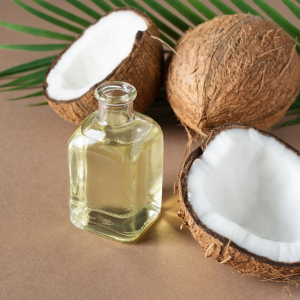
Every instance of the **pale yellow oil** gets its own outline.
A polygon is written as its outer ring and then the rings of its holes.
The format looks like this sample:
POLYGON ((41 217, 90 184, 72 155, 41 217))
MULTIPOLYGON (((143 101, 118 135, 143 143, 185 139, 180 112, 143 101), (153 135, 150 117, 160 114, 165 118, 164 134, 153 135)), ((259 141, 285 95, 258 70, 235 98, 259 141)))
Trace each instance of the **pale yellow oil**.
POLYGON ((118 132, 104 132, 108 128, 95 124, 88 120, 75 131, 69 142, 70 200, 71 220, 75 226, 123 242, 131 242, 135 240, 155 221, 161 211, 163 154, 163 136, 160 128, 155 122, 147 123, 137 117, 131 128, 123 129, 122 136, 127 135, 127 140, 109 143, 104 139, 111 134, 118 139, 118 132), (85 125, 90 122, 91 126, 85 125))

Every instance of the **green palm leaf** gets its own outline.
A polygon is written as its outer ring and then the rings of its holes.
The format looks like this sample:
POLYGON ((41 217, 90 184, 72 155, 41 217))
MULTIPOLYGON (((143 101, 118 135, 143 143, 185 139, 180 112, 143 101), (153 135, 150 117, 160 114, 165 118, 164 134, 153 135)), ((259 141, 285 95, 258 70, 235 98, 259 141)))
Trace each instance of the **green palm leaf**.
POLYGON ((40 92, 33 93, 25 96, 14 98, 10 98, 6 100, 11 101, 23 99, 34 97, 41 96, 43 95, 43 91, 39 91, 40 92))
POLYGON ((83 12, 97 20, 101 18, 102 16, 84 4, 80 2, 77 0, 64 0, 66 1, 74 6, 83 12))
POLYGON ((205 22, 201 17, 190 9, 180 1, 178 0, 164 0, 168 3, 180 13, 185 17, 192 23, 195 25, 198 25, 204 22, 205 22))
POLYGON ((29 87, 33 87, 37 85, 42 84, 45 78, 45 76, 40 76, 40 77, 27 83, 23 84, 13 88, 2 90, 0 90, 0 92, 9 91, 24 89, 29 87))
POLYGON ((115 6, 120 7, 126 7, 126 3, 125 5, 122 1, 118 0, 110 0, 110 2, 112 2, 115 6))
POLYGON ((189 3, 203 15, 208 19, 210 20, 215 17, 218 15, 216 14, 212 11, 206 6, 199 1, 197 0, 187 0, 189 3))
POLYGON ((259 6, 269 17, 289 34, 294 39, 298 38, 296 39, 300 40, 300 30, 298 29, 288 21, 285 18, 269 5, 262 0, 253 0, 253 2, 259 6))
POLYGON ((208 0, 223 13, 228 15, 229 14, 235 14, 237 13, 228 6, 226 4, 219 0, 208 0))
POLYGON ((1 84, 0 88, 12 86, 29 81, 31 81, 35 79, 40 78, 42 76, 46 77, 45 76, 47 69, 43 69, 21 77, 10 82, 2 85, 1 84))
POLYGON ((150 13, 142 6, 133 0, 123 0, 125 3, 132 7, 133 7, 137 8, 145 13, 151 18, 158 28, 175 40, 179 39, 180 35, 175 31, 168 26, 166 25, 160 20, 150 13))
POLYGON ((70 41, 74 40, 74 37, 72 36, 67 35, 42 29, 32 27, 21 25, 4 22, 0 21, 0 25, 6 28, 16 31, 33 35, 38 36, 54 39, 61 40, 65 40, 70 41))
POLYGON ((28 104, 25 106, 35 106, 48 105, 48 102, 39 102, 41 103, 28 104))
POLYGON ((14 67, 7 69, 1 72, 0 73, 0 77, 8 76, 12 75, 29 71, 40 68, 45 66, 49 66, 52 61, 56 56, 52 56, 41 59, 40 59, 27 63, 14 67))
POLYGON ((242 0, 231 0, 232 3, 239 8, 242 12, 247 14, 248 13, 259 16, 262 18, 263 18, 258 12, 249 5, 242 0))
POLYGON ((108 4, 104 1, 102 0, 90 0, 94 3, 105 12, 108 12, 112 10, 113 8, 108 4))
MULTIPOLYGON (((185 32, 190 26, 179 17, 171 13, 167 5, 162 2, 158 3, 158 0, 142 0, 145 4, 141 5, 134 0, 90 0, 104 12, 108 12, 113 9, 112 4, 118 7, 132 6, 137 8, 149 15, 160 30, 162 40, 172 47, 174 46, 173 41, 180 38, 179 32, 185 32), (160 15, 156 17, 148 11, 147 6, 149 6, 160 15), (164 19, 170 22, 175 28, 175 30, 164 22, 164 19)), ((4 77, 30 71, 35 71, 18 78, 0 86, 0 88, 15 87, 4 90, 20 90, 26 88, 34 87, 44 81, 46 71, 55 56, 52 56, 26 63, 0 72, 0 77, 4 77)), ((176 10, 190 22, 196 26, 204 21, 200 14, 210 20, 217 15, 199 0, 186 0, 200 13, 196 13, 180 0, 163 0, 176 10)), ((276 23, 281 27, 294 39, 300 40, 300 30, 293 25, 274 9, 263 0, 252 0, 257 5, 276 23)), ((1 26, 21 32, 53 39, 69 41, 73 41, 75 37, 68 35, 32 27, 13 24, 5 22, 0 22, 1 26)), ((60 27, 68 30, 77 34, 81 33, 82 29, 60 20, 31 7, 20 0, 12 0, 13 2, 34 15, 60 27)), ((31 0, 48 10, 70 21, 85 27, 89 26, 92 23, 84 19, 43 0, 31 0)), ((68 44, 38 44, 34 45, 6 44, 2 44, 0 49, 36 51, 49 51, 64 49, 68 44)), ((89 16, 97 20, 103 16, 86 5, 86 1, 76 0, 64 0, 89 16)), ((254 8, 243 0, 230 0, 238 9, 244 13, 250 13, 262 17, 254 8)), ((215 7, 225 14, 236 14, 235 10, 232 9, 221 0, 209 0, 215 7)), ((296 17, 300 19, 300 8, 290 0, 281 0, 292 12, 296 17)), ((288 114, 293 114, 300 113, 300 97, 299 95, 290 108, 288 114)), ((300 117, 296 117, 284 123, 273 127, 277 128, 300 123, 300 117)), ((42 95, 42 90, 31 94, 9 100, 18 100, 42 95)), ((41 102, 39 103, 29 104, 29 106, 45 105, 48 102, 41 102)), ((165 99, 164 92, 161 92, 158 99, 165 99)), ((165 100, 161 100, 158 105, 163 105, 165 100)), ((300 48, 298 45, 297 50, 300 54, 300 48)), ((299 4, 300 0, 296 0, 299 4)))
POLYGON ((296 117, 288 121, 278 125, 273 126, 272 129, 276 129, 279 128, 293 125, 300 124, 300 117, 296 117))
POLYGON ((64 22, 60 20, 50 16, 27 5, 19 0, 11 0, 15 3, 27 11, 40 18, 53 24, 68 30, 72 32, 80 34, 82 31, 83 30, 79 28, 64 22))
POLYGON ((290 111, 285 114, 286 115, 291 115, 300 114, 300 110, 293 110, 295 111, 290 111))
POLYGON ((289 111, 297 109, 300 109, 300 93, 296 98, 292 105, 290 106, 289 111))
POLYGON ((282 1, 291 11, 299 20, 300 18, 300 8, 293 3, 289 0, 282 0, 282 1))
POLYGON ((0 49, 13 50, 17 50, 36 51, 51 51, 63 49, 69 44, 36 44, 26 45, 8 44, 0 44, 0 49))
POLYGON ((92 24, 91 23, 75 15, 64 10, 45 1, 41 0, 31 0, 33 1, 46 9, 63 17, 73 22, 83 26, 86 27, 87 27, 92 24))
POLYGON ((190 26, 183 21, 172 13, 170 11, 160 4, 153 0, 141 0, 144 2, 154 10, 157 12, 174 25, 182 31, 186 31, 190 26))

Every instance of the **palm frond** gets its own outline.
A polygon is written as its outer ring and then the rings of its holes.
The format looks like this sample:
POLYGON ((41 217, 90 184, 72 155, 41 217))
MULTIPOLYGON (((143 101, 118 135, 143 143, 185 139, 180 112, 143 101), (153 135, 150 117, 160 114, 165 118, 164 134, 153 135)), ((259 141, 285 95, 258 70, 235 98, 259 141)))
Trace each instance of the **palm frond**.
POLYGON ((17 85, 21 83, 22 83, 34 80, 41 77, 42 76, 46 77, 45 76, 47 69, 44 69, 37 71, 21 77, 10 82, 2 85, 1 84, 0 88, 12 86, 17 85))
POLYGON ((120 7, 126 7, 126 3, 125 5, 121 0, 111 0, 109 1, 115 5, 115 6, 120 7))
POLYGON ((56 56, 51 56, 49 57, 48 57, 40 59, 23 64, 20 65, 15 67, 10 68, 0 72, 0 77, 3 77, 12 75, 29 71, 37 69, 45 66, 49 66, 52 61, 56 56))
POLYGON ((157 2, 153 0, 141 0, 144 2, 154 10, 164 17, 167 20, 172 24, 174 25, 182 31, 186 31, 190 26, 183 21, 172 13, 167 9, 163 6, 157 2))
POLYGON ((46 102, 32 103, 34 104, 28 104, 25 106, 35 106, 48 105, 48 102, 44 101, 46 102))
MULTIPOLYGON (((173 47, 175 42, 190 26, 186 21, 171 12, 169 6, 174 9, 193 25, 197 25, 205 21, 202 16, 210 20, 218 15, 199 0, 186 0, 196 11, 193 10, 181 0, 166 0, 158 2, 158 0, 142 0, 143 4, 134 0, 91 0, 91 2, 97 6, 104 12, 108 12, 113 9, 113 5, 119 7, 124 7, 129 6, 137 8, 146 13, 154 22, 157 26, 160 32, 163 41, 173 47), (150 13, 147 7, 153 9, 159 16, 157 17, 150 13), (169 21, 173 26, 166 25, 169 21)), ((0 91, 14 90, 18 90, 35 87, 44 81, 46 71, 55 56, 52 56, 29 62, 0 72, 0 77, 5 77, 16 74, 31 72, 0 86, 0 91)), ((67 11, 44 0, 32 0, 37 4, 55 14, 68 20, 67 22, 62 21, 30 6, 21 0, 11 0, 16 4, 30 13, 46 21, 79 35, 83 29, 68 23, 70 21, 84 27, 91 25, 91 22, 67 11)), ((263 0, 252 0, 264 13, 282 28, 294 39, 300 40, 300 30, 283 17, 282 15, 263 0)), ((0 21, 0 26, 20 32, 53 39, 68 41, 73 41, 75 37, 70 35, 63 34, 38 28, 9 23, 0 21)), ((238 11, 245 13, 249 13, 262 17, 259 12, 244 0, 230 0, 237 10, 233 9, 227 5, 221 0, 209 0, 216 8, 224 14, 234 14, 238 11)), ((14 44, 4 44, 0 45, 0 49, 18 50, 27 51, 49 51, 60 50, 66 47, 66 43, 60 44, 31 44, 26 45, 14 44)), ((64 0, 75 7, 87 15, 97 20, 101 18, 102 15, 86 5, 87 1, 77 0, 64 0)), ((291 11, 300 20, 300 8, 290 0, 281 0, 291 11)), ((299 95, 288 111, 287 115, 296 114, 300 113, 300 97, 299 95)), ((296 117, 284 123, 273 127, 277 128, 300 123, 300 117, 296 117)), ((166 104, 165 95, 165 91, 161 90, 157 99, 157 106, 166 104)), ((42 95, 42 90, 25 96, 9 99, 10 100, 16 100, 40 96, 42 95)), ((48 102, 41 102, 39 103, 29 104, 29 106, 45 105, 48 102)), ((300 48, 297 44, 297 50, 300 55, 300 48)), ((299 4, 300 0, 296 0, 299 4)))
POLYGON ((102 0, 90 0, 105 12, 107 13, 108 12, 112 10, 113 9, 109 4, 102 0))
POLYGON ((215 17, 218 15, 216 14, 212 11, 206 6, 199 1, 197 0, 187 0, 192 6, 208 19, 210 20, 215 17))
POLYGON ((285 114, 286 115, 291 115, 300 114, 300 110, 292 110, 294 111, 290 111, 285 114))
POLYGON ((299 20, 300 18, 300 8, 292 2, 289 0, 282 0, 282 1, 290 10, 299 20))
POLYGON ((31 0, 33 1, 46 9, 73 22, 83 26, 86 27, 87 27, 92 24, 88 21, 71 13, 64 10, 47 2, 43 0, 31 0))
POLYGON ((74 40, 74 36, 71 36, 59 33, 46 30, 33 27, 9 23, 0 21, 0 25, 6 28, 16 31, 33 35, 38 36, 44 37, 52 39, 63 40, 70 41, 74 40))
POLYGON ((43 91, 38 91, 40 92, 33 93, 25 96, 14 98, 10 98, 5 100, 12 101, 23 99, 35 97, 44 95, 43 94, 43 91))
POLYGON ((165 2, 167 2, 169 4, 185 17, 193 24, 196 25, 198 25, 204 22, 204 20, 197 14, 190 9, 180 1, 178 0, 165 0, 165 2))
POLYGON ((289 111, 296 110, 296 109, 300 109, 300 93, 296 98, 292 105, 290 106, 289 111))
POLYGON ((74 26, 55 18, 48 15, 42 12, 31 7, 24 3, 19 0, 12 0, 14 3, 18 5, 22 8, 34 15, 57 26, 61 27, 75 33, 80 34, 82 31, 83 30, 79 28, 74 26))
POLYGON ((262 0, 253 0, 253 2, 261 8, 273 21, 287 32, 293 39, 297 39, 300 40, 300 30, 298 29, 287 20, 279 13, 269 5, 265 2, 262 0))
POLYGON ((68 44, 33 44, 29 45, 17 44, 0 44, 0 49, 12 50, 39 51, 51 51, 64 49, 68 44))
POLYGON ((238 12, 236 12, 224 3, 222 1, 218 0, 208 0, 223 13, 228 15, 229 14, 235 14, 238 12))
POLYGON ((77 0, 64 0, 67 2, 71 4, 83 12, 97 20, 101 18, 102 16, 93 10, 89 7, 77 0))
POLYGON ((281 124, 276 125, 272 127, 272 129, 276 129, 288 126, 300 124, 300 117, 294 117, 296 118, 292 118, 292 119, 281 124))
POLYGON ((0 90, 0 92, 9 91, 18 90, 27 88, 32 87, 34 87, 40 84, 42 84, 45 78, 45 76, 40 76, 40 77, 34 80, 30 81, 29 82, 18 86, 13 88, 2 90, 0 90))
POLYGON ((263 18, 259 13, 248 4, 246 3, 242 0, 230 0, 233 4, 239 8, 243 13, 248 14, 248 13, 259 16, 262 18, 263 18))
POLYGON ((123 0, 125 3, 132 7, 138 8, 140 10, 146 13, 153 21, 159 29, 168 35, 172 38, 176 40, 179 39, 180 35, 175 31, 168 26, 149 12, 142 6, 135 1, 133 0, 123 0))

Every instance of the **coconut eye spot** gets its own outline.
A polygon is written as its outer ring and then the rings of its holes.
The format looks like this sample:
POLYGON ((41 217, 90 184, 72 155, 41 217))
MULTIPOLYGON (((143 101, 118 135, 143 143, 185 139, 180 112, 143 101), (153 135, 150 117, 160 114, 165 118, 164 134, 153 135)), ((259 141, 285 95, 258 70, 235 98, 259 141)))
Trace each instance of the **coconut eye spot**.
POLYGON ((188 177, 188 184, 189 200, 200 220, 207 226, 216 232, 228 238, 232 237, 232 241, 241 247, 255 254, 267 257, 273 260, 289 262, 300 261, 300 167, 300 157, 273 138, 262 134, 253 129, 243 129, 239 128, 227 130, 220 134, 209 144, 200 158, 194 161, 188 177), (253 239, 257 242, 249 242, 253 239))
POLYGON ((90 88, 104 79, 130 54, 135 40, 136 32, 147 30, 147 25, 144 19, 132 11, 119 11, 111 14, 101 19, 95 24, 89 27, 79 39, 65 52, 49 74, 47 81, 48 86, 47 90, 50 97, 56 100, 71 100, 79 97, 88 92, 90 88))

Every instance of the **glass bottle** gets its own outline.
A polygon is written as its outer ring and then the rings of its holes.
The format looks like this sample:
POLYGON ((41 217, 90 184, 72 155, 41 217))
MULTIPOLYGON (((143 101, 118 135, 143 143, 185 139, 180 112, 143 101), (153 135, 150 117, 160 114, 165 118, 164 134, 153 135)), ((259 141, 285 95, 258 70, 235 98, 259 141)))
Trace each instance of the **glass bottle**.
POLYGON ((79 228, 123 242, 131 242, 137 239, 156 219, 159 215, 161 210, 163 158, 163 134, 158 124, 150 118, 142 114, 133 111, 133 102, 137 94, 136 89, 128 83, 115 81, 102 84, 96 89, 95 94, 99 104, 99 109, 86 118, 75 131, 69 140, 68 155, 70 184, 69 199, 71 221, 79 228))

